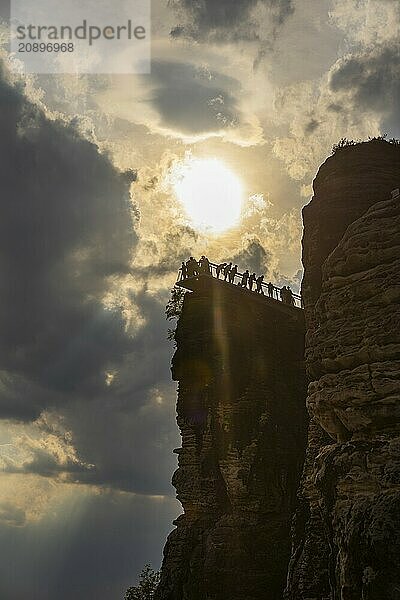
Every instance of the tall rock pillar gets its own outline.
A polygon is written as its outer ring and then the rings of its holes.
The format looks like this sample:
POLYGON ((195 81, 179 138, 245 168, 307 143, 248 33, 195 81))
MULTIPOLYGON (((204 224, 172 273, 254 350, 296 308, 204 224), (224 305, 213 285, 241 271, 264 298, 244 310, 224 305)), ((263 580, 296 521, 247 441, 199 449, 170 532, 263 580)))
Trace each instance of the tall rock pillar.
POLYGON ((210 278, 202 278, 199 286, 186 296, 176 335, 177 347, 172 366, 173 378, 178 381, 177 418, 182 437, 182 447, 176 450, 180 466, 172 478, 184 512, 176 521, 176 529, 170 534, 165 548, 161 582, 156 596, 158 600, 281 600, 285 583, 290 550, 290 524, 296 501, 296 493, 304 457, 307 423, 305 407, 304 340, 304 319, 302 311, 210 278))
POLYGON ((303 261, 305 270, 302 290, 306 319, 306 365, 309 381, 307 404, 311 417, 307 454, 301 488, 301 507, 297 510, 293 531, 293 546, 285 599, 293 600, 398 600, 400 596, 400 418, 400 197, 391 199, 391 189, 400 187, 400 146, 380 140, 372 141, 341 149, 322 165, 314 182, 314 197, 304 211, 303 261))

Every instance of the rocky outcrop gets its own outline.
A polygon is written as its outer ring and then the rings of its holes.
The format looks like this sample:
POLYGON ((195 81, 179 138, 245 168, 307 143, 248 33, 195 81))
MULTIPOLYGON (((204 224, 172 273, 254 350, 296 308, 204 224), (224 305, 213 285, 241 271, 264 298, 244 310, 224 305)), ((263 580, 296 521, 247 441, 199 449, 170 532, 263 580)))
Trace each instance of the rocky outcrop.
POLYGON ((391 190, 399 186, 399 159, 400 147, 381 140, 373 140, 358 145, 345 147, 329 158, 321 166, 313 183, 314 195, 311 201, 303 210, 304 233, 302 242, 304 273, 302 285, 302 293, 306 314, 306 330, 312 329, 314 325, 314 309, 321 292, 323 263, 342 238, 348 226, 366 212, 373 204, 390 198, 391 190))
POLYGON ((339 150, 322 165, 314 182, 314 198, 304 210, 303 262, 305 270, 302 291, 306 324, 305 362, 308 385, 307 406, 311 417, 304 465, 296 501, 295 492, 303 460, 306 420, 304 412, 303 325, 297 312, 215 282, 187 295, 177 333, 177 350, 173 363, 174 378, 179 381, 177 412, 183 440, 174 482, 184 510, 168 540, 164 555, 161 583, 156 596, 157 600, 292 600, 400 600, 400 248, 400 198, 391 198, 391 190, 400 187, 400 147, 378 139, 339 150), (292 512, 291 553, 287 540, 292 512))
POLYGON ((294 520, 292 553, 285 599, 293 600, 396 600, 400 599, 400 511, 400 371, 400 199, 390 199, 392 189, 400 186, 400 148, 382 141, 373 141, 342 150, 328 160, 321 168, 314 183, 315 196, 304 210, 303 256, 305 271, 303 289, 306 317, 306 367, 310 379, 307 404, 312 419, 300 497, 301 503, 294 520))
POLYGON ((290 550, 290 524, 296 501, 296 494, 304 457, 307 422, 305 407, 304 344, 303 312, 215 280, 204 278, 204 284, 186 296, 176 335, 177 350, 173 360, 173 377, 179 382, 177 410, 183 448, 177 449, 180 466, 172 478, 185 513, 176 520, 176 529, 170 534, 164 552, 161 582, 156 595, 157 600, 281 600, 285 583, 290 550))

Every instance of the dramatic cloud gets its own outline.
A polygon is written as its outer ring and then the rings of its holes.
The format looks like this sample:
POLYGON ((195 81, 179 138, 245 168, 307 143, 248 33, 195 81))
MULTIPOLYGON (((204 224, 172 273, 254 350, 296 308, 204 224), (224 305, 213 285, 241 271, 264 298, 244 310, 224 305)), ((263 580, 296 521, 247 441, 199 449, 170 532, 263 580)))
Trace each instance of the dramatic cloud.
MULTIPOLYGON (((170 43, 167 48, 155 42, 153 50, 152 71, 146 78, 138 76, 119 81, 117 87, 113 80, 105 80, 104 86, 91 86, 89 90, 102 113, 102 119, 113 117, 115 122, 108 132, 107 147, 112 147, 118 129, 118 138, 125 136, 124 145, 125 151, 129 148, 129 130, 136 138, 140 137, 143 151, 148 150, 149 141, 143 134, 150 133, 158 137, 154 139, 158 146, 170 150, 179 148, 178 143, 196 143, 207 139, 218 138, 244 146, 263 143, 263 133, 257 116, 251 106, 254 97, 246 81, 249 75, 247 65, 251 70, 251 60, 238 58, 239 63, 234 66, 230 63, 232 52, 226 51, 226 60, 220 51, 219 62, 215 67, 209 66, 210 57, 204 47, 194 54, 184 50, 180 51, 177 44, 170 43)), ((120 151, 119 161, 126 161, 126 153, 120 151)), ((136 145, 132 153, 139 154, 136 145)), ((96 125, 103 127, 100 119, 96 125)), ((212 55, 217 56, 216 48, 212 55)))
POLYGON ((242 272, 246 267, 250 272, 254 272, 257 274, 266 274, 268 273, 271 257, 268 251, 264 248, 259 239, 255 236, 244 236, 242 243, 242 249, 230 259, 233 264, 237 264, 242 272))
MULTIPOLYGON (((34 423, 17 432, 1 450, 3 470, 7 475, 41 476, 59 483, 77 483, 150 494, 171 494, 170 477, 176 462, 171 450, 178 442, 174 419, 175 399, 169 369, 171 350, 166 340, 165 305, 168 299, 168 288, 151 293, 146 282, 153 277, 169 276, 171 283, 179 260, 186 258, 185 244, 196 240, 196 234, 182 223, 170 228, 172 216, 160 232, 160 221, 155 225, 154 246, 150 248, 152 235, 143 235, 138 246, 138 237, 133 228, 135 213, 129 192, 134 172, 120 173, 95 145, 82 138, 73 127, 50 119, 24 96, 19 87, 10 83, 3 72, 0 87, 0 126, 3 134, 0 143, 3 218, 0 225, 0 269, 5 291, 0 300, 0 318, 3 334, 0 343, 0 364, 2 371, 0 394, 1 417, 34 423)), ((157 206, 150 187, 148 202, 142 210, 153 215, 157 206)), ((8 510, 4 509, 4 519, 12 520, 8 510)))
POLYGON ((400 44, 399 37, 400 3, 389 0, 359 0, 356 12, 352 0, 335 0, 330 16, 332 22, 344 32, 349 50, 346 55, 339 59, 330 71, 329 88, 336 96, 332 105, 335 110, 356 114, 374 114, 380 121, 381 131, 398 136, 400 132, 400 44))
POLYGON ((0 178, 2 189, 2 218, 0 222, 0 274, 4 288, 0 301, 0 364, 4 377, 0 408, 2 416, 24 419, 35 418, 46 405, 63 403, 77 390, 93 395, 105 388, 104 372, 117 362, 131 349, 131 340, 125 329, 125 322, 121 311, 107 309, 101 302, 114 281, 128 272, 133 249, 136 242, 129 191, 132 175, 118 172, 104 155, 100 155, 96 146, 80 137, 72 126, 46 118, 43 112, 24 97, 17 85, 11 85, 3 72, 0 76, 0 178))
POLYGON ((159 112, 166 126, 190 135, 219 130, 226 127, 237 127, 241 119, 240 113, 235 96, 241 91, 238 81, 228 77, 202 69, 190 64, 162 62, 154 62, 152 66, 152 75, 155 85, 153 93, 152 102, 159 112))
MULTIPOLYGON (((0 270, 5 290, 0 301, 0 320, 3 334, 0 343, 0 408, 2 417, 33 423, 30 429, 18 432, 1 451, 3 471, 8 474, 38 475, 59 482, 76 482, 146 493, 171 493, 168 474, 174 470, 175 460, 170 450, 177 442, 173 410, 175 399, 169 381, 170 348, 167 342, 164 308, 168 298, 168 288, 155 293, 147 290, 146 280, 153 277, 173 276, 172 272, 186 255, 184 241, 196 239, 195 233, 181 223, 157 236, 156 254, 149 247, 151 235, 142 239, 138 252, 138 237, 133 228, 136 213, 129 191, 134 172, 120 173, 94 144, 81 137, 74 127, 48 117, 8 80, 4 71, 0 83, 0 178, 2 185, 1 253, 0 270), (138 261, 132 262, 134 250, 138 261)), ((155 209, 150 195, 148 211, 155 209)))
MULTIPOLYGON (((371 111, 361 110, 346 97, 347 93, 333 91, 330 87, 330 72, 317 82, 304 82, 283 88, 276 94, 276 110, 281 122, 285 121, 289 126, 289 132, 284 136, 275 138, 273 146, 274 153, 285 163, 288 174, 294 179, 309 184, 314 176, 318 167, 331 152, 332 146, 343 137, 351 139, 356 139, 379 135, 382 114, 371 111)), ((332 72, 337 68, 333 66, 332 72)))
POLYGON ((293 11, 292 0, 221 0, 217 2, 213 0, 176 0, 171 3, 177 13, 180 23, 171 31, 171 35, 175 38, 185 37, 200 41, 208 40, 220 42, 244 40, 260 40, 268 22, 270 22, 272 34, 278 28, 293 11), (267 19, 261 23, 260 15, 267 19))
POLYGON ((142 341, 142 348, 148 353, 134 365, 138 371, 136 386, 128 381, 128 375, 115 374, 116 379, 109 385, 118 389, 110 390, 109 397, 68 407, 61 418, 59 414, 54 412, 44 414, 31 426, 20 427, 14 426, 14 433, 6 447, 1 447, 0 462, 3 474, 11 475, 37 475, 51 480, 55 484, 89 484, 97 489, 113 489, 149 495, 171 495, 173 491, 168 476, 176 469, 176 459, 170 450, 179 445, 178 435, 174 427, 175 393, 165 383, 156 388, 153 380, 169 378, 169 356, 156 353, 152 348, 155 334, 160 344, 159 331, 154 327, 153 339, 142 341), (151 361, 159 364, 159 371, 150 368, 151 361), (123 388, 129 386, 129 397, 123 388))
POLYGON ((144 101, 151 110, 152 116, 147 123, 151 128, 168 135, 188 141, 195 141, 216 136, 242 144, 260 143, 262 135, 257 119, 243 108, 247 95, 238 79, 195 62, 180 62, 172 60, 154 60, 152 64, 152 73, 148 83, 148 93, 144 101))
POLYGON ((34 426, 21 428, 12 437, 10 443, 3 447, 0 456, 3 472, 9 474, 35 474, 56 479, 60 477, 62 481, 69 480, 76 481, 77 475, 87 470, 92 470, 95 466, 82 461, 72 443, 73 433, 66 429, 62 417, 56 413, 42 413, 41 417, 35 422, 34 426))
POLYGON ((347 44, 355 47, 372 48, 379 46, 383 46, 398 39, 398 31, 400 15, 400 5, 397 1, 389 0, 357 0, 356 6, 353 0, 332 0, 329 15, 331 22, 341 30, 345 37, 347 44))
MULTIPOLYGON (((120 172, 95 144, 82 137, 75 125, 56 119, 28 98, 21 83, 13 83, 5 71, 0 72, 0 171, 2 215, 0 226, 0 270, 4 291, 0 300, 0 343, 0 410, 1 422, 0 462, 2 467, 0 505, 0 547, 10 548, 10 537, 16 540, 15 553, 9 551, 10 564, 1 569, 0 596, 6 598, 76 599, 121 597, 147 559, 158 567, 162 542, 178 512, 169 480, 177 461, 170 449, 179 445, 174 416, 175 395, 169 372, 171 349, 166 339, 164 308, 168 298, 168 289, 148 290, 148 279, 154 276, 172 276, 171 264, 167 265, 166 252, 178 252, 184 226, 165 234, 164 247, 159 247, 159 260, 152 273, 141 263, 135 264, 135 255, 150 257, 138 247, 147 237, 139 238, 135 228, 138 212, 130 196, 131 183, 136 179, 134 171, 120 172), (13 565, 18 564, 23 576, 16 580, 13 565)), ((188 240, 195 234, 187 229, 188 240)))
POLYGON ((300 79, 277 89, 275 96, 275 122, 288 129, 286 135, 278 135, 274 142, 274 153, 283 160, 290 176, 297 180, 309 183, 319 165, 329 153, 333 144, 343 137, 351 139, 366 139, 384 133, 397 138, 400 134, 400 86, 400 47, 398 35, 398 26, 400 19, 400 3, 389 0, 358 0, 356 8, 353 0, 335 0, 330 7, 329 22, 343 37, 342 46, 327 70, 317 79, 300 79))
POLYGON ((382 119, 382 127, 391 130, 395 129, 400 134, 400 43, 398 39, 392 46, 373 48, 371 52, 351 55, 341 60, 336 66, 331 75, 330 82, 331 91, 340 95, 341 99, 340 104, 347 107, 351 106, 353 110, 364 111, 372 111, 379 114, 382 119))

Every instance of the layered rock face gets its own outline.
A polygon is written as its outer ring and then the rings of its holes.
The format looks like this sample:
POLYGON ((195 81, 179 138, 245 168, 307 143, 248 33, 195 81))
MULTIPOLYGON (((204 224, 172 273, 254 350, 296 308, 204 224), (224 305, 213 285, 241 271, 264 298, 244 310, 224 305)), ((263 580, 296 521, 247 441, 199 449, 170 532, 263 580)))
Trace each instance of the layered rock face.
POLYGON ((303 312, 213 280, 205 280, 204 285, 186 296, 177 331, 177 350, 173 360, 173 376, 179 383, 177 410, 183 448, 178 449, 179 467, 172 479, 185 512, 175 522, 177 527, 169 536, 164 553, 161 583, 155 597, 160 600, 281 600, 285 585, 290 549, 290 524, 296 501, 296 494, 304 457, 307 423, 305 407, 304 342, 303 312))
POLYGON ((303 256, 305 271, 303 289, 306 317, 306 365, 310 380, 307 403, 312 418, 306 459, 301 488, 301 506, 297 511, 293 529, 293 546, 285 598, 293 600, 396 600, 400 598, 400 340, 400 198, 390 199, 392 189, 400 186, 400 148, 382 141, 373 141, 339 151, 322 166, 314 183, 315 196, 304 210, 303 256))

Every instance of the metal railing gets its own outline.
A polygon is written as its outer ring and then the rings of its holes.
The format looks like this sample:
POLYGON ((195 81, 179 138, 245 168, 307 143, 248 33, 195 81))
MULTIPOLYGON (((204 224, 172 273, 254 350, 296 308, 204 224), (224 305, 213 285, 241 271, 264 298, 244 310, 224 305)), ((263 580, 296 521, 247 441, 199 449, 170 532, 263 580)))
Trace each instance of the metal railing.
POLYGON ((283 302, 284 304, 298 308, 303 308, 301 296, 290 291, 285 293, 285 289, 277 287, 271 283, 261 282, 261 291, 257 291, 257 284, 255 281, 251 289, 248 284, 242 287, 242 281, 243 273, 239 272, 233 273, 233 277, 229 271, 225 276, 224 269, 217 271, 219 265, 209 262, 209 272, 199 269, 199 271, 194 275, 183 277, 182 267, 179 269, 179 273, 177 283, 187 280, 196 279, 201 276, 209 277, 213 277, 229 284, 239 286, 242 290, 246 289, 250 293, 254 293, 274 300, 283 302))

